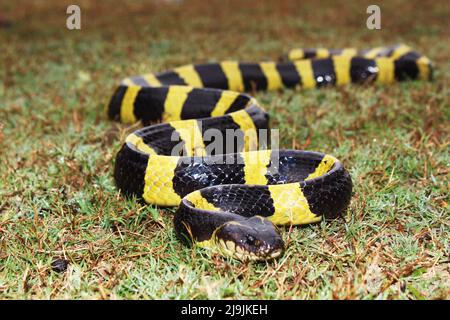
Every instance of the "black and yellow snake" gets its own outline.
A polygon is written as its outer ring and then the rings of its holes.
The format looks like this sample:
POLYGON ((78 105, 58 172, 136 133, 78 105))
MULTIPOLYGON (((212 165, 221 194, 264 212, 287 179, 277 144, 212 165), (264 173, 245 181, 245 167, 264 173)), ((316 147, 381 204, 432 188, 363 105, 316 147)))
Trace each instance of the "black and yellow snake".
POLYGON ((407 79, 431 79, 432 68, 429 59, 404 45, 364 50, 350 48, 339 50, 315 49, 296 49, 289 52, 282 62, 247 63, 234 61, 183 66, 167 72, 125 78, 117 89, 109 105, 109 117, 128 123, 141 121, 145 124, 164 122, 145 127, 127 136, 126 141, 117 155, 114 174, 117 186, 127 196, 135 195, 149 203, 160 206, 179 206, 174 218, 174 227, 179 238, 242 260, 263 260, 278 257, 284 251, 284 243, 275 225, 306 224, 337 216, 346 210, 351 198, 352 186, 350 175, 335 157, 315 152, 295 150, 260 150, 260 129, 268 129, 268 116, 251 96, 239 92, 300 87, 311 88, 352 83, 376 82, 386 84, 407 79), (226 149, 230 141, 223 140, 223 153, 209 147, 218 142, 205 135, 211 128, 224 136, 237 130, 243 134, 232 136, 234 149, 226 149))

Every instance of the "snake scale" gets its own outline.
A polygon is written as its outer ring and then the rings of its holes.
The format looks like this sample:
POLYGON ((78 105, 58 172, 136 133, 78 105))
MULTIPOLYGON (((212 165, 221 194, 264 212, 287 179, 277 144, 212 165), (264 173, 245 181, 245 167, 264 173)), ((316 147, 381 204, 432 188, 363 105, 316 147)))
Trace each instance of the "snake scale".
POLYGON ((192 243, 241 260, 268 260, 280 256, 284 250, 284 243, 276 225, 298 225, 316 222, 341 215, 349 205, 352 193, 352 179, 342 163, 333 156, 316 152, 296 150, 271 150, 264 147, 259 132, 269 128, 268 115, 252 96, 244 93, 259 90, 275 90, 300 87, 315 88, 352 83, 375 83, 387 84, 408 79, 431 80, 432 70, 430 60, 404 44, 363 50, 349 48, 337 50, 319 49, 294 49, 277 62, 250 63, 235 61, 188 65, 157 74, 153 73, 125 78, 116 90, 109 104, 108 112, 110 118, 131 124, 140 121, 146 126, 128 135, 116 158, 114 174, 117 187, 127 196, 135 196, 157 206, 178 206, 173 221, 177 236, 187 244, 192 243), (211 130, 226 137, 229 132, 240 133, 222 141, 205 137, 211 130), (229 150, 230 138, 234 142, 229 150))

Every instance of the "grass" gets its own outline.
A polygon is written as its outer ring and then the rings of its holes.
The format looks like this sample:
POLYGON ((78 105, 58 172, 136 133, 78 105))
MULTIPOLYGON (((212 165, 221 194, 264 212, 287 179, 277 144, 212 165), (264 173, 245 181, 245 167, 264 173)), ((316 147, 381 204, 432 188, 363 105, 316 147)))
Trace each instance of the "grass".
POLYGON ((65 8, 70 4, 59 1, 34 2, 21 0, 0 5, 0 39, 3 63, 0 71, 0 299, 139 299, 143 298, 188 299, 242 298, 249 299, 450 299, 449 130, 448 76, 450 72, 448 32, 449 7, 444 0, 429 2, 398 0, 381 5, 383 30, 372 31, 365 28, 367 2, 307 1, 301 5, 293 1, 264 2, 257 6, 249 2, 211 3, 198 0, 180 3, 167 1, 121 3, 78 1, 82 11, 82 31, 70 31, 65 28, 65 8), (160 210, 122 197, 116 190, 112 176, 115 155, 131 128, 107 120, 104 109, 118 81, 125 76, 152 71, 162 71, 182 64, 235 58, 250 61, 275 58, 293 47, 368 47, 403 42, 428 55, 437 67, 434 82, 409 82, 388 86, 348 86, 336 89, 286 91, 278 93, 259 93, 255 95, 270 113, 272 128, 279 127, 282 148, 301 148, 331 153, 342 160, 351 173, 355 186, 352 202, 345 220, 285 229, 283 233, 288 249, 283 257, 274 263, 244 264, 180 245, 173 233, 171 219, 174 210, 160 210), (67 271, 53 272, 52 263, 59 258, 68 262, 67 271))

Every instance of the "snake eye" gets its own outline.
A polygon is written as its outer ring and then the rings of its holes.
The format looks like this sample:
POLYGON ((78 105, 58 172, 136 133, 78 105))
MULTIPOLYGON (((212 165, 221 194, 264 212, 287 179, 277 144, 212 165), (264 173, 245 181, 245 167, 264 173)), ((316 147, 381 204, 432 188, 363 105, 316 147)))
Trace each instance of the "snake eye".
POLYGON ((247 244, 252 245, 257 245, 259 244, 259 240, 257 240, 254 236, 250 235, 248 235, 247 234, 246 239, 247 244))

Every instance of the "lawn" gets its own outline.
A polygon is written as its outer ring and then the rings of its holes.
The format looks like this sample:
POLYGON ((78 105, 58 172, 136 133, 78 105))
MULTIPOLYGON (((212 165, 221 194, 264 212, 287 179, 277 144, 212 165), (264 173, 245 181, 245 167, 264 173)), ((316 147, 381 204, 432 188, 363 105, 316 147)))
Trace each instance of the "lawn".
POLYGON ((19 0, 0 3, 0 33, 1 53, 0 80, 0 299, 155 299, 450 299, 449 127, 450 122, 449 91, 450 55, 449 26, 450 8, 445 0, 429 1, 398 0, 380 3, 382 30, 368 30, 366 8, 372 1, 278 1, 253 3, 249 1, 137 1, 128 3, 108 1, 80 1, 82 30, 66 30, 66 7, 73 2, 55 0, 42 2, 19 0), (166 70, 187 63, 237 59, 251 61, 275 59, 294 47, 372 47, 404 42, 430 57, 436 68, 433 82, 407 82, 386 86, 378 85, 253 93, 271 115, 271 127, 280 129, 281 147, 314 150, 332 154, 341 160, 350 172, 354 183, 354 196, 345 218, 332 222, 282 229, 288 251, 277 261, 266 263, 243 263, 198 249, 184 247, 175 237, 172 226, 173 209, 163 210, 122 197, 115 187, 112 175, 116 154, 128 133, 137 128, 109 121, 105 112, 106 105, 120 79, 130 75, 166 70))

